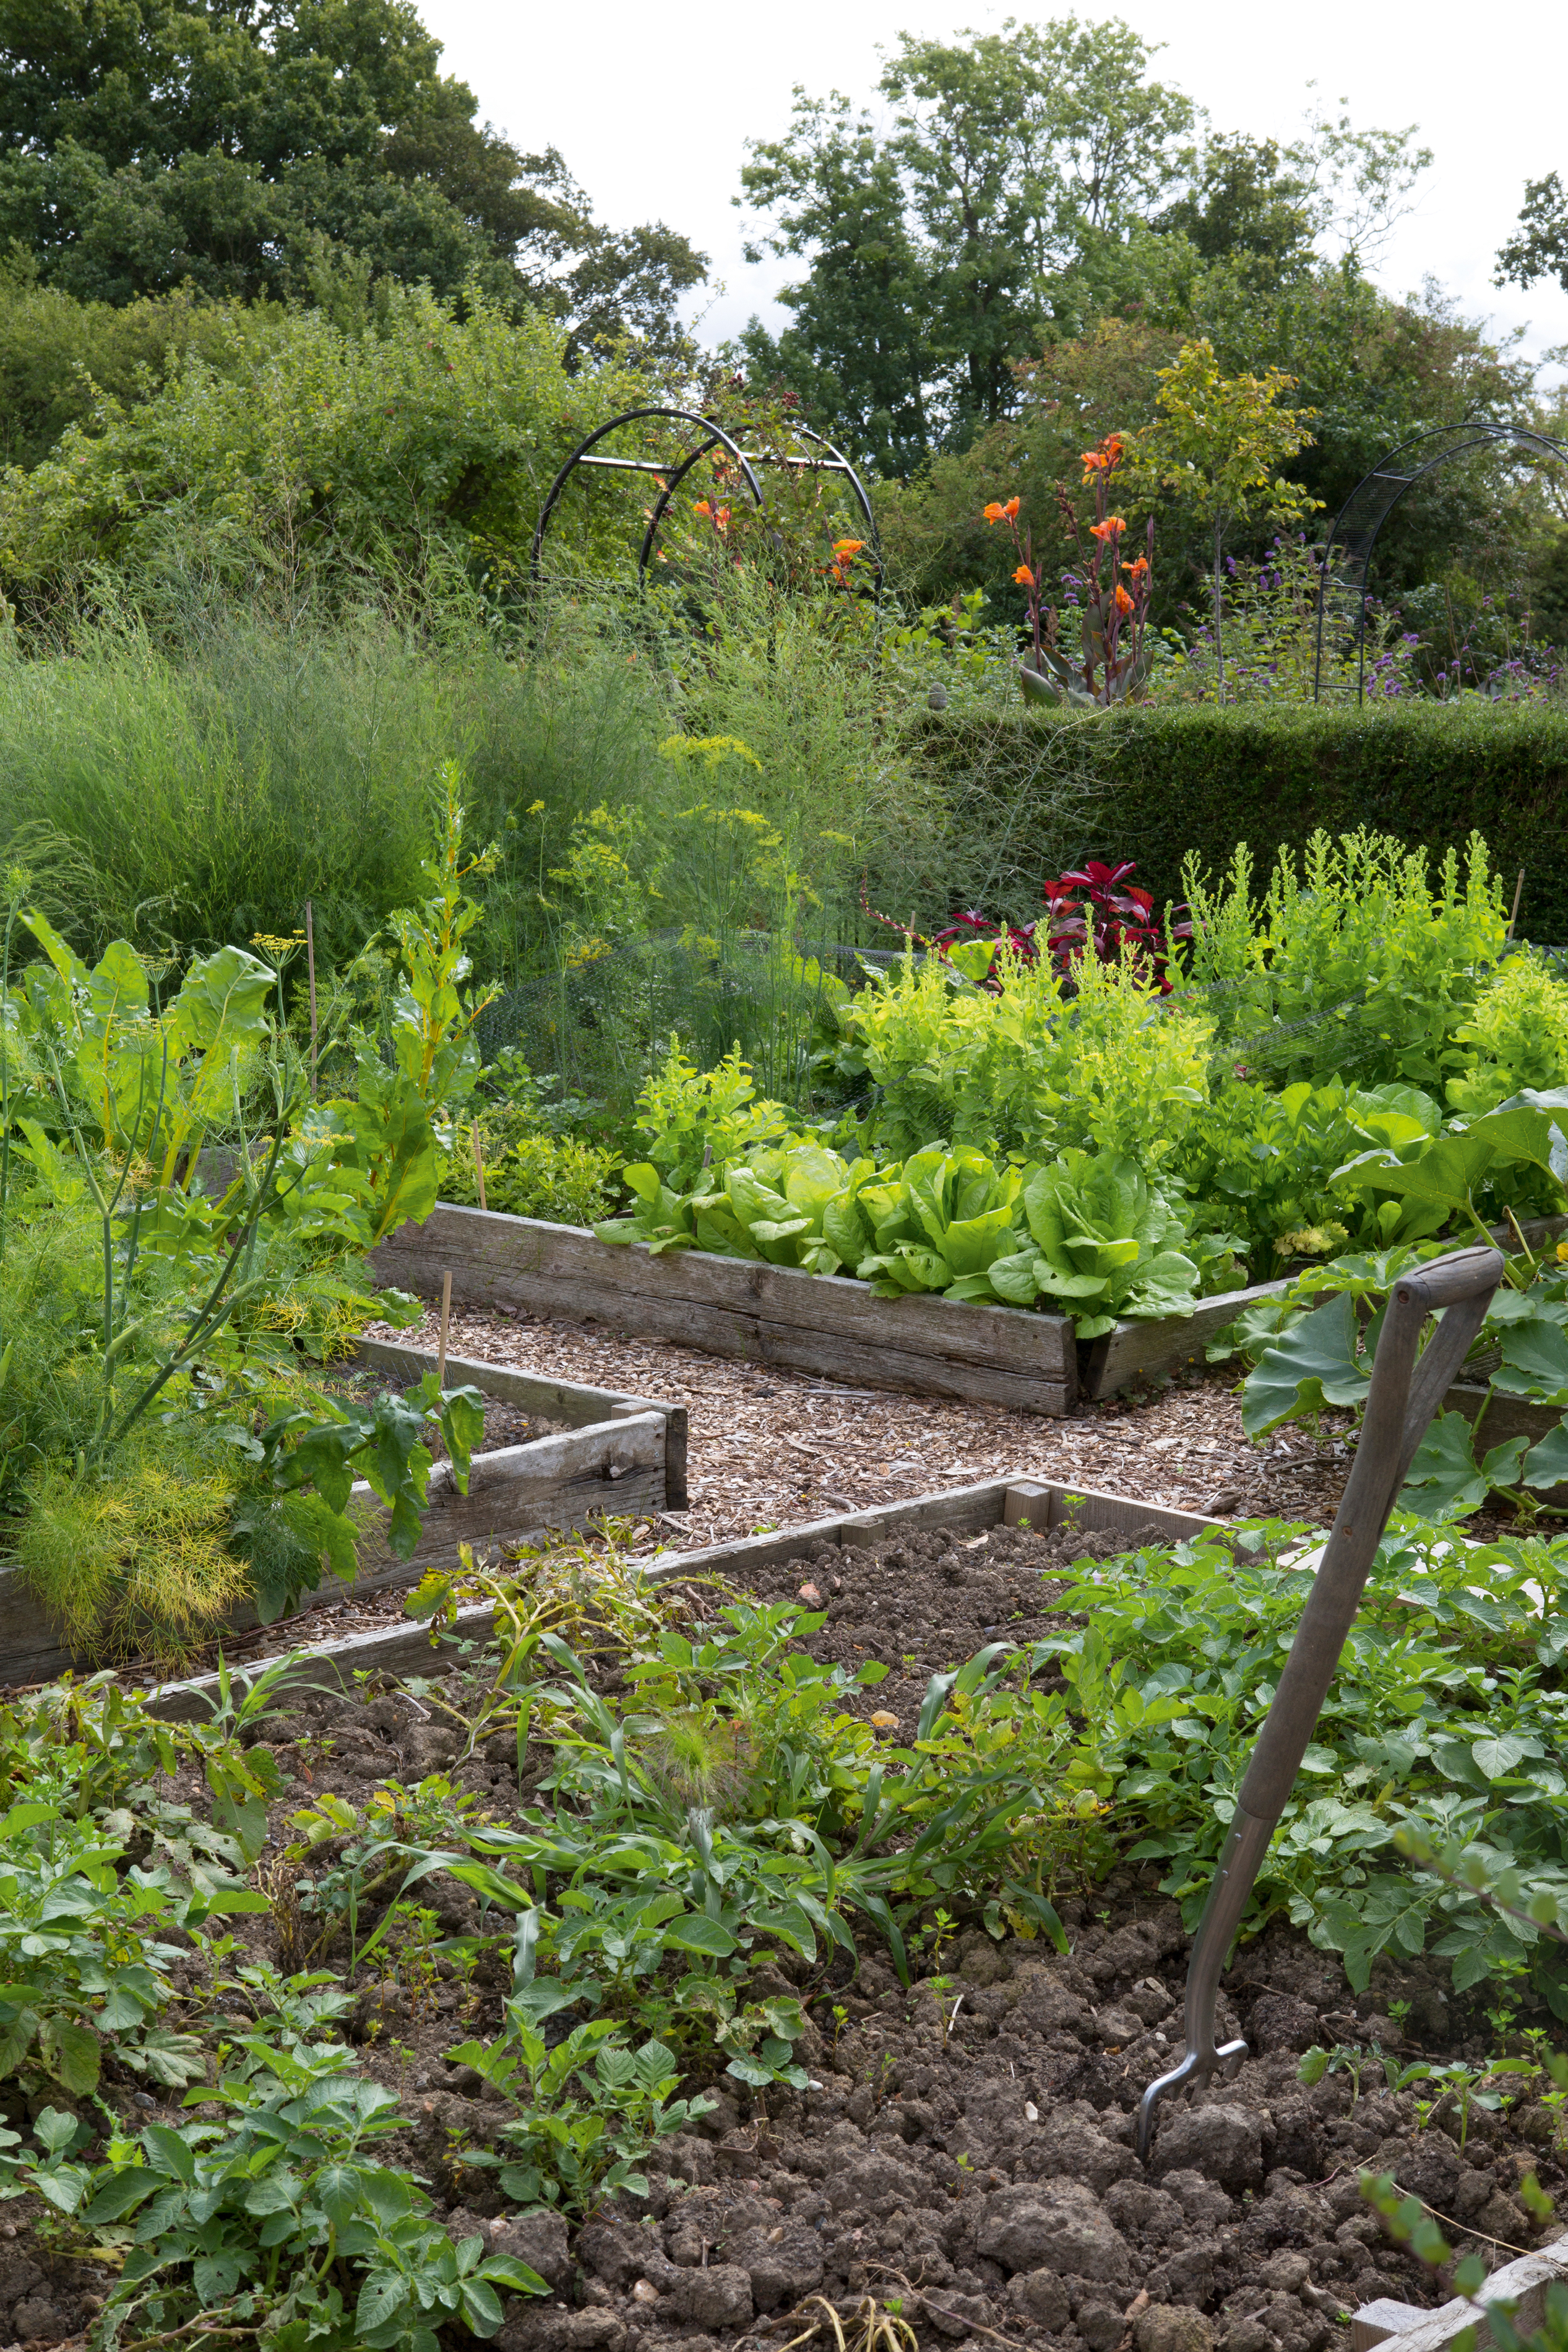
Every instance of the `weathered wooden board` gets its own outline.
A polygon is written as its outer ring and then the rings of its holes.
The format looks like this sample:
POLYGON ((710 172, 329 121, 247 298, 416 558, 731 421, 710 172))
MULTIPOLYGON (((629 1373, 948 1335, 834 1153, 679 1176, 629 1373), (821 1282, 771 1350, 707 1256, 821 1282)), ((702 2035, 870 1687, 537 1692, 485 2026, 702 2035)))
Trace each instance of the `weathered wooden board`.
POLYGON ((1077 1349, 1070 1318, 925 1296, 885 1300, 859 1282, 693 1251, 652 1255, 645 1245, 608 1245, 583 1230, 441 1202, 423 1225, 403 1225, 373 1254, 380 1279, 434 1298, 450 1270, 455 1299, 600 1321, 621 1332, 661 1337, 727 1358, 819 1373, 835 1380, 1056 1414, 1070 1411, 1077 1387, 1077 1349))
POLYGON ((1124 1320, 1110 1332, 1080 1346, 1080 1383, 1082 1394, 1095 1401, 1108 1396, 1137 1375, 1152 1378, 1170 1373, 1192 1361, 1202 1362, 1207 1343, 1247 1307, 1265 1298, 1281 1295, 1290 1286, 1289 1277, 1201 1300, 1189 1317, 1157 1320, 1124 1320))
MULTIPOLYGON (((1521 1436, 1531 1446, 1559 1425, 1564 1416, 1560 1409, 1490 1391, 1484 1385, 1464 1383, 1452 1387, 1444 1398, 1444 1409, 1461 1412, 1473 1425, 1485 1404, 1485 1416, 1474 1446, 1479 1458, 1491 1448, 1521 1436)), ((1560 1508, 1568 1505, 1568 1484, 1545 1489, 1531 1491, 1538 1500, 1560 1508)))
POLYGON ((1485 1385, 1463 1383, 1453 1386, 1444 1397, 1444 1410, 1460 1412, 1474 1424, 1483 1405, 1487 1406, 1479 1441, 1482 1452, 1521 1435, 1532 1445, 1556 1427, 1563 1417, 1562 1410, 1489 1390, 1485 1385))
MULTIPOLYGON (((331 1579, 285 1624, 303 1630, 314 1606, 390 1589, 412 1588, 428 1570, 455 1566, 463 1543, 481 1552, 493 1542, 538 1540, 549 1529, 582 1528, 602 1514, 658 1513, 666 1507, 664 1465, 666 1423, 661 1412, 650 1412, 476 1456, 470 1467, 468 1495, 459 1495, 447 1464, 437 1464, 431 1472, 421 1543, 411 1560, 400 1560, 379 1538, 388 1514, 366 1484, 357 1482, 350 1506, 366 1524, 360 1575, 347 1587, 331 1579)), ((18 1568, 0 1569, 0 1683, 26 1685, 46 1681, 81 1663, 63 1645, 18 1568)), ((249 1630, 259 1621, 247 1606, 225 1621, 229 1631, 249 1630)))
MULTIPOLYGON (((1045 1482, 998 1480, 679 1554, 657 1555, 649 1573, 674 1580, 706 1574, 730 1576, 744 1584, 747 1573, 828 1546, 865 1547, 894 1534, 948 1528, 967 1535, 1027 1519, 1033 1528, 1051 1529, 1071 1516, 1084 1528, 1114 1528, 1139 1541, 1182 1540, 1224 1523, 1133 1498, 1045 1482)), ((340 1639, 304 1653, 246 1661, 231 1668, 231 1682, 245 1686, 281 1665, 277 1687, 349 1688, 353 1674, 370 1669, 399 1675, 443 1673, 458 1664, 463 1645, 489 1637, 494 1613, 486 1604, 461 1610, 454 1625, 436 1640, 426 1626, 400 1625, 340 1639)), ((209 1675, 163 1685, 151 1697, 152 1711, 175 1719, 204 1717, 218 1677, 209 1675)))
MULTIPOLYGON (((1190 1316, 1159 1320, 1126 1320, 1095 1340, 1079 1343, 1080 1393, 1094 1401, 1107 1397, 1138 1375, 1155 1378, 1202 1359, 1208 1341, 1250 1305, 1289 1289, 1291 1276, 1202 1299, 1190 1316)), ((1519 1230, 1531 1251, 1559 1240, 1568 1229, 1568 1215, 1525 1220, 1519 1230)), ((1511 1254, 1519 1243, 1511 1228, 1493 1228, 1493 1238, 1511 1254)))
MULTIPOLYGON (((577 1428, 650 1412, 663 1413, 666 1422, 665 1472, 667 1507, 680 1510, 687 1504, 688 1409, 674 1402, 553 1379, 534 1371, 448 1354, 445 1368, 447 1386, 474 1385, 488 1396, 577 1428)), ((436 1352, 367 1337, 357 1343, 357 1358, 369 1366, 413 1381, 437 1368, 436 1352)))

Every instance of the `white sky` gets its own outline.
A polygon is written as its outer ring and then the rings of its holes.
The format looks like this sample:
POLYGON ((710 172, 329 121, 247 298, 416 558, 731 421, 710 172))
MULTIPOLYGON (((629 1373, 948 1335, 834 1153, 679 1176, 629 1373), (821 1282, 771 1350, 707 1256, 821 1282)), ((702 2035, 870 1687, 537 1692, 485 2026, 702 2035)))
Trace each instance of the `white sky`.
MULTIPOLYGON (((422 0, 421 14, 492 121, 524 149, 554 144, 608 225, 662 218, 711 256, 710 288, 691 308, 708 343, 737 331, 755 310, 775 326, 786 316, 769 298, 792 265, 743 260, 746 216, 733 206, 747 138, 776 138, 789 122, 792 84, 871 100, 883 47, 902 31, 949 38, 965 27, 996 30, 1006 16, 1069 14, 1066 5, 1038 9, 910 0, 754 0, 749 6, 654 7, 635 0, 503 9, 493 0, 422 0)), ((1311 79, 1327 105, 1344 99, 1358 127, 1416 125, 1436 158, 1375 273, 1390 292, 1405 293, 1431 274, 1497 334, 1522 327, 1529 356, 1568 342, 1568 296, 1551 279, 1526 292, 1490 285, 1495 252, 1515 226, 1525 180, 1568 168, 1568 8, 1557 0, 1520 15, 1444 0, 1317 0, 1290 7, 1276 0, 1113 0, 1102 10, 1080 7, 1085 21, 1118 14, 1148 41, 1166 44, 1152 70, 1205 106, 1216 129, 1290 139, 1301 129, 1311 79)))

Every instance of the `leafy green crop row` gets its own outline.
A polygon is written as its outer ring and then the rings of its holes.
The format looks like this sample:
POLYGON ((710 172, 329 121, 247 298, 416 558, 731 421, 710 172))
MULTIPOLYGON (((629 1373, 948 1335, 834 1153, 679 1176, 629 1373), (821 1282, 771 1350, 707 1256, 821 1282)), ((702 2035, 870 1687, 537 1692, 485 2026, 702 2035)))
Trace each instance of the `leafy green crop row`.
POLYGON ((860 1278, 883 1297, 936 1292, 951 1298, 1073 1313, 1083 1338, 1108 1330, 1119 1316, 1165 1317, 1187 1311, 1202 1289, 1228 1289, 1239 1277, 1225 1240, 1205 1236, 1200 1263, 1183 1254, 1185 1221, 1132 1159, 1069 1150, 1049 1165, 998 1166, 974 1148, 917 1151, 901 1164, 844 1157, 803 1135, 716 1167, 688 1193, 672 1190, 651 1161, 622 1171, 638 1204, 633 1217, 596 1225, 599 1238, 614 1243, 646 1242, 655 1253, 682 1247, 860 1278))
MULTIPOLYGON (((454 2153, 511 2200, 584 2215, 610 2192, 642 2193, 645 2154, 703 2110, 681 2080, 716 2057, 745 2085, 804 2084, 801 2002, 754 1983, 758 1962, 781 1952, 811 1968, 881 1938, 906 1982, 933 1916, 1066 1942, 1052 1899, 1126 1858, 1155 1864, 1193 1922, 1312 1575, 1301 1530, 1276 1525, 1082 1568, 1046 1639, 996 1643, 932 1681, 910 1738, 891 1745, 844 1705, 883 1670, 824 1667, 809 1654, 820 1613, 723 1599, 697 1623, 612 1552, 593 1580, 484 1578, 501 1634, 481 1677, 420 1686, 474 1745, 502 1733, 555 1763, 513 1821, 480 1811, 440 1776, 353 1804, 323 1791, 291 1814, 291 1856, 307 1925, 347 1966, 284 1977, 239 1953, 225 1917, 267 1903, 245 1879, 279 1782, 265 1746, 266 1685, 204 1727, 155 1724, 104 1679, 0 1712, 0 1853, 7 1980, 0 2070, 29 2093, 33 2136, 0 2135, 0 2194, 31 2189, 120 2268, 94 2346, 208 2331, 337 2351, 431 2352, 446 2320, 489 2336, 502 2322, 501 2294, 539 2291, 535 2274, 434 2225, 421 2182, 376 2145, 405 2119, 330 2031, 419 1884, 440 1871, 479 1895, 478 1932, 444 1947, 455 1964, 497 1945, 511 1961, 498 2026, 454 2046, 506 2105, 494 2147, 454 2153), (99 2097, 101 2069, 128 2067, 182 2095, 191 2120, 127 2130, 99 2097), (196 1763, 207 1775, 212 1822, 159 1793, 171 1769, 196 1763), (195 1985, 173 1994, 167 1933, 178 1926, 195 1985)), ((1568 1542, 1470 1546, 1408 1522, 1385 1538, 1312 1744, 1260 1874, 1243 1934, 1283 1916, 1342 1956, 1353 1985, 1365 1987, 1379 1952, 1436 1954, 1458 1987, 1519 1978, 1568 2016, 1568 1965, 1547 1927, 1568 1914, 1562 1617, 1568 1542)), ((426 1580, 416 1611, 449 1611, 473 1571, 426 1580)))
POLYGON ((1220 889, 1194 874, 1192 940, 1171 946, 1169 991, 1137 961, 1080 956, 1067 967, 987 940, 969 975, 961 949, 868 973, 861 992, 831 1000, 834 1034, 821 1061, 836 1084, 860 1089, 854 1107, 809 1135, 781 1103, 758 1101, 737 1051, 704 1074, 673 1053, 642 1097, 648 1158, 623 1171, 634 1214, 596 1226, 602 1238, 707 1250, 862 1277, 892 1293, 913 1290, 1073 1312, 1085 1337, 1125 1315, 1178 1316, 1199 1296, 1272 1277, 1283 1265, 1562 1206, 1568 1153, 1519 1150, 1489 1122, 1507 1108, 1568 1103, 1568 987, 1541 960, 1510 950, 1499 888, 1476 842, 1463 880, 1452 857, 1433 884, 1423 861, 1373 835, 1310 842, 1302 871, 1283 860, 1258 902, 1244 851, 1220 889))

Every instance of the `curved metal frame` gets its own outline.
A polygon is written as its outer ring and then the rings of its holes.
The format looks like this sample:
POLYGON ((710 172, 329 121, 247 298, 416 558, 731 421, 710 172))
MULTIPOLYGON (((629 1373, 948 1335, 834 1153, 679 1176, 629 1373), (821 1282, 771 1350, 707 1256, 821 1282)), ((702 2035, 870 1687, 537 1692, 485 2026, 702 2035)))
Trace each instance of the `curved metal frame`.
POLYGON ((738 465, 758 512, 767 511, 767 499, 754 467, 771 464, 843 472, 867 526, 876 572, 876 591, 880 593, 883 568, 874 515, 861 478, 846 457, 824 436, 800 424, 792 431, 826 453, 821 458, 777 456, 765 452, 747 453, 713 418, 677 407, 651 406, 625 411, 597 428, 572 451, 551 483, 538 520, 530 551, 530 578, 537 583, 540 576, 540 557, 546 530, 567 482, 580 464, 669 478, 664 481, 638 551, 638 583, 643 586, 659 525, 684 478, 701 459, 721 446, 738 465), (707 436, 693 452, 675 461, 593 456, 596 444, 619 427, 651 418, 661 418, 699 426, 707 436))
POLYGON ((1453 457, 1490 445, 1530 446, 1543 455, 1568 463, 1568 447, 1543 435, 1524 428, 1471 420, 1460 425, 1429 428, 1396 446, 1353 488, 1336 514, 1327 538, 1318 586, 1313 700, 1321 700, 1323 630, 1334 542, 1343 540, 1344 520, 1362 494, 1379 482, 1393 486, 1377 513, 1364 551, 1354 559, 1360 572, 1359 583, 1341 583, 1357 594, 1358 705, 1364 701, 1366 611, 1372 560, 1385 523, 1414 486, 1453 457), (1389 470, 1396 460, 1439 439, 1450 444, 1402 475, 1389 470))

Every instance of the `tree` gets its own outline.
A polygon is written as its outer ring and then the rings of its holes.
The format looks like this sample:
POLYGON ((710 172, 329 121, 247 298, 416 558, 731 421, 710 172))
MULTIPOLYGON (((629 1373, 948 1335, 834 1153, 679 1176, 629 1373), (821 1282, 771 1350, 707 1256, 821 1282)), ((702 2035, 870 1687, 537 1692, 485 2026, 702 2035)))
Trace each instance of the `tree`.
POLYGON ((1248 267, 1249 274, 1272 279, 1312 264, 1314 225, 1306 184, 1274 140, 1255 141, 1245 134, 1217 134, 1186 157, 1189 183, 1183 194, 1159 215, 1154 226, 1166 234, 1184 236, 1207 263, 1230 258, 1248 267))
POLYGON ((1300 518, 1316 505, 1299 486, 1283 478, 1275 469, 1308 442, 1312 411, 1280 407, 1281 395, 1293 388, 1296 379, 1274 368, 1262 374, 1221 375, 1213 345, 1205 338, 1184 344, 1173 365, 1160 370, 1155 417, 1131 443, 1125 486, 1145 485, 1173 492, 1205 519, 1212 533, 1214 625, 1220 694, 1224 695, 1221 566, 1225 532, 1233 524, 1261 520, 1275 525, 1300 518))
POLYGON ((1012 366, 1065 325, 1071 332, 1100 306, 1096 289, 1176 172, 1176 141, 1193 119, 1186 98, 1146 78, 1151 49, 1119 21, 1086 28, 1071 19, 1022 26, 1009 18, 1000 31, 952 44, 904 37, 881 78, 881 92, 895 110, 890 136, 840 98, 817 102, 797 89, 793 123, 782 141, 754 143, 742 182, 750 202, 779 215, 766 246, 810 261, 807 277, 782 295, 796 325, 775 343, 754 326, 744 346, 755 369, 768 355, 803 399, 842 383, 850 411, 823 420, 849 434, 858 456, 896 450, 904 475, 936 448, 960 448, 1017 404, 1012 366))
POLYGON ((573 324, 577 352, 626 331, 673 339, 677 295, 704 276, 705 261, 659 224, 616 237, 595 222, 556 152, 524 156, 476 118, 474 93, 439 70, 440 48, 408 0, 0 0, 0 249, 33 260, 40 281, 82 299, 122 304, 186 284, 214 299, 306 293, 325 256, 351 253, 372 269, 449 295, 476 283, 494 297, 527 300, 573 324))
MULTIPOLYGON (((765 242, 777 253, 815 253, 810 274, 781 295, 795 322, 775 340, 754 319, 738 341, 754 378, 780 381, 795 392, 809 416, 824 420, 883 477, 905 478, 920 465, 930 446, 925 391, 935 365, 929 344, 929 292, 920 255, 908 228, 898 166, 866 115, 853 116, 844 97, 811 101, 795 89, 795 132, 784 142, 757 150, 743 176, 753 203, 779 212, 779 232, 765 242)), ((761 247, 752 243, 746 257, 758 260, 761 247)))
POLYGON ((1518 233, 1500 250, 1494 282, 1500 286, 1513 282, 1528 289, 1543 277, 1553 277, 1568 291, 1568 192, 1555 170, 1541 180, 1527 182, 1518 233))

